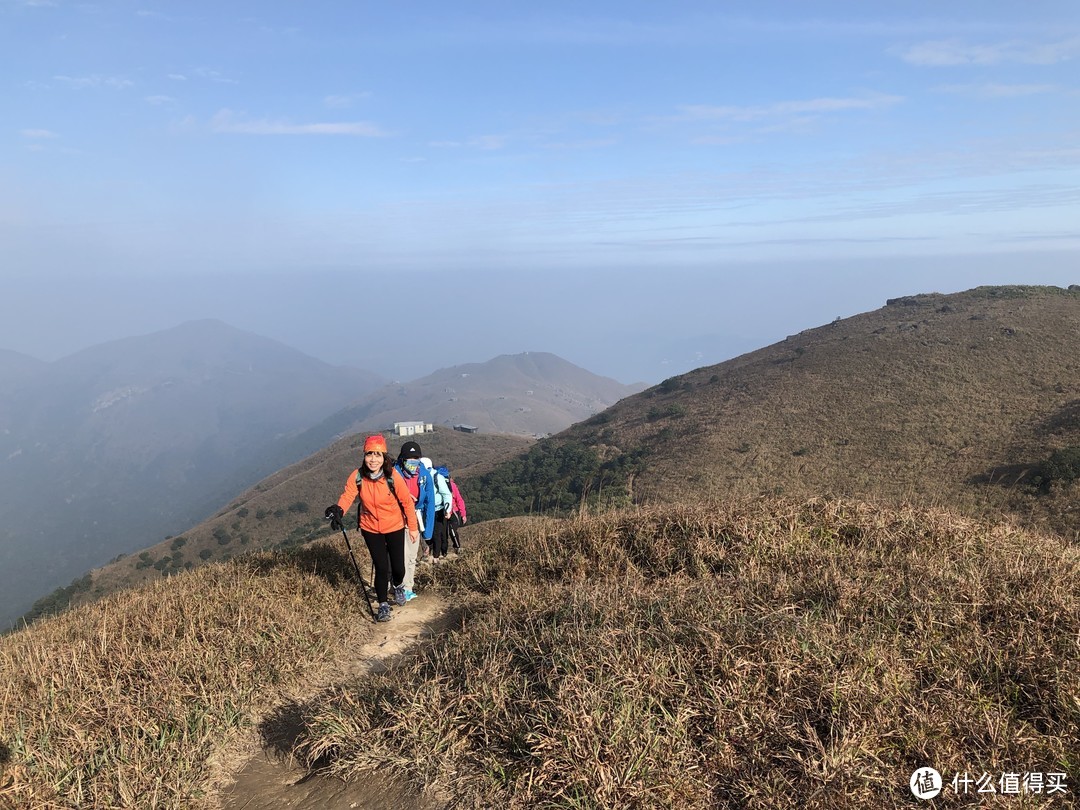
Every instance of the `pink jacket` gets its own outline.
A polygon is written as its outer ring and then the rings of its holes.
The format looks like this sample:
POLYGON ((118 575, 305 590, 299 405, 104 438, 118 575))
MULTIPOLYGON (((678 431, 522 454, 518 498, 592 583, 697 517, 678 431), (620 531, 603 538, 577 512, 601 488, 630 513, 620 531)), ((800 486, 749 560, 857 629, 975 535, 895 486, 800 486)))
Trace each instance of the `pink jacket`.
POLYGON ((451 488, 453 500, 453 509, 459 516, 462 522, 465 523, 467 519, 465 502, 455 482, 451 479, 449 483, 451 488))

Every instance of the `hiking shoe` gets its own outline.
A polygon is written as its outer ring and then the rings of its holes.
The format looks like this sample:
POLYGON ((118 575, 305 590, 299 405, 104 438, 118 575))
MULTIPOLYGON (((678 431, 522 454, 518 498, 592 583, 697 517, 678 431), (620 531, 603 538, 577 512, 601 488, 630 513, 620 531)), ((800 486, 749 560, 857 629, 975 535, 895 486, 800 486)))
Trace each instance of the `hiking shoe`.
POLYGON ((383 601, 379 607, 377 617, 377 622, 389 622, 391 619, 391 609, 389 603, 383 601))
POLYGON ((405 587, 404 592, 406 601, 410 601, 414 599, 419 595, 412 590, 405 587))
POLYGON ((405 606, 407 599, 404 586, 396 586, 393 588, 394 596, 394 601, 397 606, 405 606))

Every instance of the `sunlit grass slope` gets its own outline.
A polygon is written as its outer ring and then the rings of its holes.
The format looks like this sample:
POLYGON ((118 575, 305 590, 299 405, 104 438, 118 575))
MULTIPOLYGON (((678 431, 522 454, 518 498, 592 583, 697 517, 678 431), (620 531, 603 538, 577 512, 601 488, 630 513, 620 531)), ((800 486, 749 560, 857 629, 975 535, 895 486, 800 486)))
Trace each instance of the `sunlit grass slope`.
POLYGON ((366 621, 367 611, 343 556, 329 546, 318 545, 289 555, 268 553, 203 568, 77 608, 0 639, 0 807, 133 808, 196 808, 205 806, 211 775, 208 762, 284 688, 288 688, 326 661, 357 621, 366 621))
MULTIPOLYGON (((1060 538, 931 511, 871 507, 857 502, 765 500, 740 504, 662 507, 570 519, 516 519, 474 527, 468 557, 434 572, 468 610, 461 628, 394 672, 343 685, 312 708, 302 753, 345 777, 390 762, 417 783, 441 786, 453 807, 709 808, 906 807, 914 802, 907 783, 915 768, 932 765, 942 772, 1065 772, 1073 802, 1080 787, 1080 550, 1060 538)), ((934 805, 971 804, 943 794, 934 805)), ((1003 806, 1026 806, 1016 797, 1000 797, 1003 806)))
MULTIPOLYGON (((307 724, 298 753, 346 778, 365 768, 392 766, 417 783, 437 788, 454 807, 904 807, 913 801, 906 782, 915 768, 930 765, 944 772, 1064 772, 1072 801, 1080 781, 1080 550, 1061 538, 930 510, 873 507, 853 500, 769 500, 644 508, 567 519, 517 518, 469 527, 466 556, 431 571, 463 613, 459 626, 389 673, 339 685, 304 708, 307 724)), ((312 677, 367 615, 341 552, 329 545, 216 564, 69 611, 0 640, 0 807, 186 808, 211 807, 215 758, 276 700, 312 677)), ((934 806, 963 803, 945 795, 934 806)))
POLYGON ((886 306, 804 331, 745 355, 671 378, 535 445, 526 456, 467 483, 483 497, 476 517, 502 517, 532 508, 575 507, 582 499, 602 497, 656 503, 703 497, 728 498, 734 495, 781 495, 798 499, 829 496, 942 506, 980 517, 1006 512, 1039 528, 1080 537, 1080 345, 1080 287, 980 287, 962 293, 918 295, 890 300, 886 306), (1061 451, 1073 454, 1064 475, 1051 476, 1048 462, 1061 451))

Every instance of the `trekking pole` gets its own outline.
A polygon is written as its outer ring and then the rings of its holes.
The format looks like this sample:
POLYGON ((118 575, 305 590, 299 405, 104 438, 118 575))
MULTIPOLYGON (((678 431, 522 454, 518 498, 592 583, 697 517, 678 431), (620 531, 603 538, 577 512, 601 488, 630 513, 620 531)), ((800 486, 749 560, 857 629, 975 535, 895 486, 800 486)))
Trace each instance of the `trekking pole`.
POLYGON ((365 595, 365 600, 368 605, 371 616, 373 621, 377 622, 377 617, 368 592, 368 588, 354 555, 352 547, 348 535, 342 525, 341 531, 345 541, 349 556, 351 560, 362 589, 365 595))
POLYGON ((452 546, 459 554, 461 550, 460 538, 458 534, 457 527, 455 527, 451 521, 447 521, 447 526, 451 541, 452 546))

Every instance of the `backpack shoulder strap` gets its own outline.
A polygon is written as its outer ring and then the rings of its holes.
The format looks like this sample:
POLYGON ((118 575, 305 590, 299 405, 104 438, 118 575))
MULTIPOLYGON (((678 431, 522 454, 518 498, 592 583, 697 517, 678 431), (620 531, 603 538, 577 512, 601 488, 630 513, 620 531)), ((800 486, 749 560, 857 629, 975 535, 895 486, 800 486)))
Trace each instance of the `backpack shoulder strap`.
MULTIPOLYGON (((403 519, 405 517, 405 508, 396 494, 393 476, 398 473, 396 470, 392 469, 389 475, 383 475, 391 495, 398 504, 401 510, 403 519)), ((406 520, 406 527, 407 525, 407 518, 406 520)))

